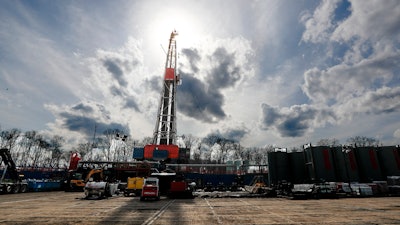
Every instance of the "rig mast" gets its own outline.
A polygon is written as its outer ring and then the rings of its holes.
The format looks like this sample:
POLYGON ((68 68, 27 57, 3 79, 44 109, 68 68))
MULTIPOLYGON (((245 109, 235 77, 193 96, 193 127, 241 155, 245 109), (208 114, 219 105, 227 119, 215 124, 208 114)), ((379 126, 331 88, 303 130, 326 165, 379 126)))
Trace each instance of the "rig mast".
POLYGON ((179 155, 179 148, 176 144, 177 133, 176 120, 176 88, 180 80, 179 76, 177 73, 177 58, 176 41, 175 37, 179 34, 174 30, 170 36, 164 74, 163 87, 161 91, 160 103, 156 120, 156 125, 154 130, 152 143, 144 146, 144 158, 147 159, 159 160, 178 159, 179 155))
POLYGON ((177 60, 176 41, 175 37, 178 33, 174 30, 171 34, 169 41, 169 45, 167 55, 165 66, 164 78, 163 87, 161 94, 161 96, 155 128, 153 136, 153 144, 158 145, 165 145, 176 144, 177 127, 176 126, 176 87, 179 82, 179 77, 177 74, 177 60))

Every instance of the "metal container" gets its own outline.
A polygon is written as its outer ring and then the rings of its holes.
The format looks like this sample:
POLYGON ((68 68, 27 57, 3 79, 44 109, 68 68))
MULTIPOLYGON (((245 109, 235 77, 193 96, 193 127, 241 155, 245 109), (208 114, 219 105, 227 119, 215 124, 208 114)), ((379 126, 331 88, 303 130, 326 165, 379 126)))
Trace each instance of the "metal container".
POLYGON ((308 176, 311 182, 325 182, 336 181, 335 169, 334 164, 332 151, 330 147, 326 146, 311 146, 305 149, 304 149, 306 165, 306 169, 308 174, 308 176))
POLYGON ((377 154, 379 162, 381 166, 383 176, 385 177, 390 176, 400 176, 400 154, 396 146, 386 146, 382 147, 378 147, 377 150, 377 154))
POLYGON ((136 159, 142 160, 144 157, 144 149, 142 146, 141 148, 135 147, 133 150, 133 158, 136 159))
POLYGON ((164 160, 168 158, 169 152, 166 150, 154 150, 153 153, 153 159, 156 160, 164 160))
POLYGON ((296 184, 304 183, 307 179, 304 154, 303 152, 291 152, 289 153, 288 154, 289 158, 288 156, 290 167, 290 182, 296 184))
POLYGON ((290 177, 290 173, 289 160, 288 153, 284 152, 268 152, 268 183, 271 185, 276 185, 282 181, 289 181, 290 177))
POLYGON ((358 147, 354 149, 360 173, 360 181, 363 182, 368 183, 374 181, 378 181, 385 180, 382 174, 379 161, 377 156, 376 149, 373 147, 358 147))
POLYGON ((358 165, 357 164, 356 157, 353 148, 333 147, 332 150, 335 165, 336 173, 336 178, 338 182, 358 182, 360 181, 358 165))

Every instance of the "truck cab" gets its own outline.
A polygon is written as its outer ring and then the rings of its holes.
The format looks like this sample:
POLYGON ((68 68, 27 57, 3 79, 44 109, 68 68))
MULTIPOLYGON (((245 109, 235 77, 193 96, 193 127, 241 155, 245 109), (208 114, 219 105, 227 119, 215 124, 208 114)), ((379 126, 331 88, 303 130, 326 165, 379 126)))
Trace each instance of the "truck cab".
POLYGON ((149 177, 144 180, 142 191, 141 193, 140 200, 142 201, 146 199, 153 199, 158 200, 160 199, 159 188, 159 179, 154 177, 149 177))

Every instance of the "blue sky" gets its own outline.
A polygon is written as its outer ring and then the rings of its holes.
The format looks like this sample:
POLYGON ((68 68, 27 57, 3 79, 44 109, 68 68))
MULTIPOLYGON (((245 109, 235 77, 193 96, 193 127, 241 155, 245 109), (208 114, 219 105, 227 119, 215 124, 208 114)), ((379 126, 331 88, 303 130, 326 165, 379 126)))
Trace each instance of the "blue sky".
POLYGON ((214 132, 237 140, 249 147, 272 145, 289 148, 326 138, 335 138, 344 143, 349 137, 364 136, 380 139, 385 145, 400 144, 400 4, 397 0, 311 1, 306 0, 232 1, 223 0, 185 1, 67 1, 12 1, 0 0, 0 129, 18 128, 23 131, 36 130, 48 134, 63 136, 70 145, 90 139, 96 123, 100 131, 109 128, 119 128, 139 140, 153 134, 165 60, 164 50, 167 46, 170 32, 175 29, 180 33, 177 40, 179 69, 183 83, 178 88, 178 135, 189 134, 200 138, 214 132))

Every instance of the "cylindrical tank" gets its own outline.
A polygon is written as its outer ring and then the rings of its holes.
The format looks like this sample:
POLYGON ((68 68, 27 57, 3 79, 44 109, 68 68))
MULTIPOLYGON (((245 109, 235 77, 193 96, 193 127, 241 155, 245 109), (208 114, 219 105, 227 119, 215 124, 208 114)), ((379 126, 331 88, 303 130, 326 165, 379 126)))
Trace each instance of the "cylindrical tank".
POLYGON ((309 177, 312 182, 321 182, 325 181, 328 182, 332 182, 336 181, 335 168, 334 169, 333 155, 330 146, 312 146, 304 149, 306 164, 307 172, 309 177))
POLYGON ((302 152, 292 152, 288 153, 289 158, 290 170, 290 182, 296 184, 305 183, 306 180, 308 180, 307 177, 305 168, 305 164, 304 153, 302 152))
POLYGON ((382 173, 384 177, 391 176, 400 176, 400 154, 396 146, 385 146, 383 147, 378 147, 377 150, 377 154, 382 171, 382 173))
POLYGON ((332 151, 334 158, 336 173, 336 181, 343 182, 359 182, 360 179, 359 174, 358 166, 356 160, 355 154, 352 148, 334 147, 333 146, 332 151))
POLYGON ((268 180, 270 185, 277 185, 279 182, 284 180, 287 181, 290 179, 289 174, 289 165, 288 154, 285 152, 268 152, 268 180))
POLYGON ((360 181, 362 182, 366 182, 379 181, 384 180, 383 177, 380 166, 375 147, 356 147, 355 149, 355 153, 357 161, 357 165, 359 166, 360 176, 360 181))

